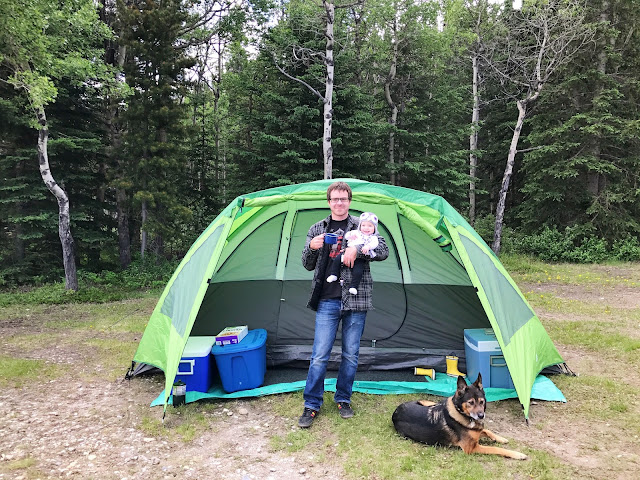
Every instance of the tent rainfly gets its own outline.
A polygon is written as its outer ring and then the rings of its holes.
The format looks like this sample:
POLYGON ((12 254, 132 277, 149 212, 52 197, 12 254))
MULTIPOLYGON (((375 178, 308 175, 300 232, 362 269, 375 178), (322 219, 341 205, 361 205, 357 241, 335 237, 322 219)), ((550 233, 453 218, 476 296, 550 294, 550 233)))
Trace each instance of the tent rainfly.
MULTIPOLYGON (((350 213, 357 215, 364 211, 374 211, 379 219, 379 229, 391 251, 386 262, 373 262, 371 268, 374 281, 374 310, 369 312, 361 344, 360 369, 394 369, 425 365, 444 371, 445 355, 464 357, 464 329, 493 327, 527 418, 532 387, 537 374, 546 367, 564 362, 539 319, 491 249, 464 219, 442 197, 405 188, 351 179, 340 179, 351 185, 353 196, 350 213)), ((215 335, 227 326, 242 325, 267 329, 267 366, 308 366, 314 334, 314 312, 306 308, 312 276, 301 264, 301 254, 309 227, 329 214, 325 191, 334 180, 324 180, 269 189, 237 197, 217 217, 192 245, 165 288, 151 316, 133 361, 158 367, 165 372, 165 410, 184 347, 190 335, 215 335)), ((332 359, 339 359, 338 347, 332 359)))

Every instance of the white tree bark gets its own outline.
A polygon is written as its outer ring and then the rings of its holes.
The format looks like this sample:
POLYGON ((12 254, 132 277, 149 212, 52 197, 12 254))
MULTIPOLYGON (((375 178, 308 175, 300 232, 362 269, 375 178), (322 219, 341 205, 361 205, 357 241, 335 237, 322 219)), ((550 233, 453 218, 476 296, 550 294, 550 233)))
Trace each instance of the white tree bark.
POLYGON ((391 87, 396 77, 397 72, 398 52, 397 23, 397 19, 394 19, 393 27, 392 46, 392 57, 388 75, 385 81, 384 88, 385 99, 390 110, 389 123, 391 127, 388 143, 388 162, 391 168, 390 180, 392 185, 398 185, 397 180, 397 175, 395 169, 395 129, 397 125, 398 107, 391 94, 391 87))
POLYGON ((558 68, 572 59, 593 37, 593 29, 584 23, 585 13, 584 0, 550 0, 542 4, 535 4, 520 12, 516 20, 502 43, 495 44, 483 59, 502 83, 521 90, 521 97, 516 100, 519 114, 513 133, 496 209, 496 217, 492 250, 498 255, 501 248, 501 240, 507 194, 513 170, 517 148, 528 105, 538 98, 544 86, 558 68))
POLYGON ((335 71, 334 56, 334 47, 335 43, 334 32, 335 8, 346 8, 362 4, 363 0, 356 0, 352 3, 336 5, 333 0, 321 0, 324 11, 326 45, 324 53, 311 51, 295 45, 293 51, 295 61, 306 65, 317 58, 322 58, 326 70, 324 86, 325 90, 324 95, 304 81, 287 73, 278 63, 274 56, 274 62, 278 70, 288 78, 305 86, 323 102, 323 175, 324 179, 331 179, 333 167, 332 131, 333 109, 333 96, 335 71))
POLYGON ((332 133, 333 105, 332 101, 334 85, 334 59, 333 55, 334 43, 334 30, 335 8, 333 1, 323 0, 323 4, 326 14, 326 21, 325 34, 326 38, 325 61, 326 70, 325 87, 323 114, 323 149, 324 171, 324 179, 332 179, 333 160, 332 133))
POLYGON ((470 167, 469 172, 470 176, 469 191, 469 217, 472 227, 475 223, 476 207, 476 195, 475 188, 476 184, 477 156, 479 117, 480 106, 479 103, 478 84, 479 74, 478 57, 475 53, 472 57, 473 78, 472 79, 473 101, 471 129, 472 129, 469 140, 470 146, 470 167))
POLYGON ((494 236, 492 248, 497 255, 500 251, 501 245, 501 239, 507 192, 509 187, 515 161, 515 157, 517 152, 517 146, 526 114, 527 105, 526 101, 517 101, 518 112, 518 116, 512 139, 510 146, 506 165, 496 208, 496 218, 494 232, 494 236))
POLYGON ((51 173, 48 157, 48 127, 46 113, 43 107, 39 107, 36 112, 39 127, 38 146, 38 156, 40 173, 43 180, 48 189, 57 199, 59 210, 59 237, 61 242, 65 275, 65 289, 77 291, 78 287, 77 270, 75 260, 75 245, 70 226, 70 213, 69 200, 67 194, 58 184, 51 173))

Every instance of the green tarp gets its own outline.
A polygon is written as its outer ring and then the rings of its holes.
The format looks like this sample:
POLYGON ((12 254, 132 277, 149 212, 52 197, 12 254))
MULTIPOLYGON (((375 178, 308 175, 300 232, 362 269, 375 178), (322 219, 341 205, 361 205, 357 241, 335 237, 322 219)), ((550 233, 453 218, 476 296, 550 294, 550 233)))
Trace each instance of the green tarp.
MULTIPOLYGON (((457 379, 446 375, 437 375, 434 380, 425 376, 425 381, 415 382, 380 381, 355 381, 353 391, 370 394, 409 394, 436 395, 446 397, 453 395, 457 387, 457 379)), ((305 381, 299 381, 265 386, 248 390, 226 393, 220 385, 216 385, 207 392, 187 392, 186 397, 187 403, 205 399, 230 399, 255 397, 300 391, 304 389, 305 381)), ((547 401, 566 402, 566 398, 550 379, 540 374, 535 380, 530 398, 547 401)), ((488 402, 517 398, 516 389, 491 388, 486 386, 485 393, 488 402)), ((336 384, 336 378, 326 378, 325 383, 325 391, 335 392, 336 384)), ((164 405, 164 391, 152 402, 151 406, 164 405)), ((171 397, 168 403, 173 403, 171 397)))

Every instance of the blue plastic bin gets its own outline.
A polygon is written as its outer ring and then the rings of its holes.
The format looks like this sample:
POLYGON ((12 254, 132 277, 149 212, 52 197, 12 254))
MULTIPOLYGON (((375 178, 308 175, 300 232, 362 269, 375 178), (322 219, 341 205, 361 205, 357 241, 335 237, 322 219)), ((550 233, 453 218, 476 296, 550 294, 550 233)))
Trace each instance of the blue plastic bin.
POLYGON ((482 328, 478 329, 465 329, 464 332, 466 363, 468 380, 473 383, 476 379, 479 372, 482 376, 482 382, 484 387, 513 389, 514 385, 505 360, 495 334, 491 328, 482 328))
POLYGON ((186 390, 191 391, 208 392, 213 380, 215 366, 213 365, 214 360, 211 354, 211 349, 215 341, 215 336, 196 336, 188 338, 178 368, 176 380, 182 380, 186 385, 186 390))
POLYGON ((225 345, 213 345, 211 352, 215 358, 223 389, 228 393, 255 388, 262 385, 266 371, 266 343, 267 333, 265 329, 255 329, 249 331, 245 338, 237 344, 225 345))

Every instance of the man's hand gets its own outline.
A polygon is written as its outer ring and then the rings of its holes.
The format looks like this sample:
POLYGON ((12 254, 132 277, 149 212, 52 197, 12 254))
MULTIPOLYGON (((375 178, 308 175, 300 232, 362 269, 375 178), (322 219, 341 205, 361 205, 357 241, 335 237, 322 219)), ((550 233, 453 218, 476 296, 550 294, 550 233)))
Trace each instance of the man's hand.
POLYGON ((309 246, 312 250, 318 250, 323 247, 324 241, 324 233, 315 237, 310 241, 309 246))
POLYGON ((357 255, 357 249, 354 247, 348 247, 345 251, 343 257, 343 264, 348 267, 352 268, 357 255))

